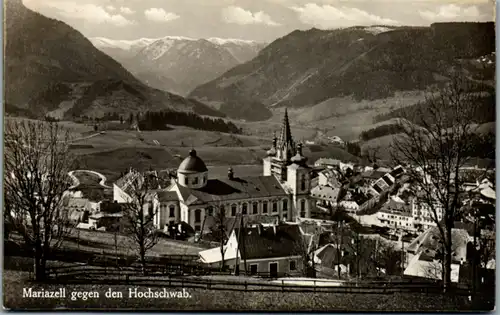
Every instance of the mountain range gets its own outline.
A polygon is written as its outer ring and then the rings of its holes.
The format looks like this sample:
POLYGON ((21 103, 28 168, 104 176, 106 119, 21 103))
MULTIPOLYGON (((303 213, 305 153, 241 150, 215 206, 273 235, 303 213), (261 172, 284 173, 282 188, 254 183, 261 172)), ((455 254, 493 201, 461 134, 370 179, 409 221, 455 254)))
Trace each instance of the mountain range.
POLYGON ((154 110, 169 109, 193 112, 206 115, 223 116, 223 114, 195 100, 189 100, 180 96, 150 87, 142 83, 120 64, 106 54, 95 48, 91 42, 79 32, 61 21, 49 18, 26 8, 20 0, 8 0, 5 4, 5 80, 5 108, 7 113, 40 118, 47 115, 62 119, 69 119, 83 115, 99 117, 111 112, 122 113, 135 112, 150 109, 154 110))
POLYGON ((237 65, 253 59, 261 49, 265 47, 265 43, 238 39, 224 39, 218 38, 198 39, 176 36, 167 36, 158 39, 143 38, 135 40, 114 40, 101 37, 94 37, 90 39, 94 46, 112 57, 116 60, 143 82, 152 87, 169 91, 182 95, 188 94, 192 89, 217 77, 237 65))
POLYGON ((265 120, 272 115, 269 109, 275 107, 310 107, 336 97, 351 97, 355 101, 384 99, 392 96, 399 91, 421 91, 447 80, 451 72, 458 70, 471 79, 494 83, 495 63, 479 61, 495 52, 495 27, 492 23, 435 23, 428 27, 397 27, 387 26, 355 27, 333 30, 312 29, 305 31, 296 31, 276 40, 264 48, 257 57, 226 72, 216 79, 194 89, 188 96, 218 108, 230 117, 251 120, 265 120))

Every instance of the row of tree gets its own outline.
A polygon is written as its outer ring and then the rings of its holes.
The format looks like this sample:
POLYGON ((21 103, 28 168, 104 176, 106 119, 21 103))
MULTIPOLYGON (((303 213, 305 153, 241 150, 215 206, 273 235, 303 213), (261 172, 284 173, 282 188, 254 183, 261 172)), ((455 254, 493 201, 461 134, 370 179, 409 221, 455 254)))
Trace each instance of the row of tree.
POLYGON ((361 132, 360 136, 361 140, 366 141, 380 137, 393 134, 404 132, 399 124, 387 124, 385 125, 377 126, 377 127, 361 132))
POLYGON ((187 126, 202 130, 215 131, 240 134, 243 131, 230 121, 226 121, 221 118, 202 117, 194 113, 171 111, 164 110, 166 111, 152 112, 149 111, 139 117, 138 121, 138 125, 141 130, 164 130, 168 128, 168 125, 178 125, 187 126))

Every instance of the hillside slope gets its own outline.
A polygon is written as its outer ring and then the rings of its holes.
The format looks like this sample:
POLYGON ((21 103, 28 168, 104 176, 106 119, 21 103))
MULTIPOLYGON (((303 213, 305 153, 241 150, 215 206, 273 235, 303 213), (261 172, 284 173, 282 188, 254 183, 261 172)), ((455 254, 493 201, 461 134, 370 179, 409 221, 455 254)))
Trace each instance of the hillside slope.
MULTIPOLYGON (((266 106, 308 107, 334 97, 352 96, 355 101, 381 99, 392 96, 397 91, 422 90, 445 79, 451 69, 460 65, 463 60, 472 60, 491 53, 495 50, 495 35, 493 23, 439 23, 426 27, 356 27, 334 30, 321 30, 295 31, 275 41, 262 50, 257 57, 228 71, 218 78, 196 88, 189 96, 207 102, 236 103, 242 112, 259 104, 266 106)), ((489 70, 495 65, 488 65, 488 69, 472 67, 467 67, 468 74, 477 78, 477 71, 483 74, 482 79, 493 80, 494 71, 489 70)), ((220 108, 224 112, 224 104, 220 108)))
POLYGON ((43 16, 26 8, 20 0, 7 0, 5 8, 5 97, 7 114, 36 117, 42 117, 48 113, 59 118, 68 119, 82 115, 99 117, 108 112, 126 113, 147 109, 157 109, 168 108, 185 111, 194 111, 200 113, 221 116, 220 112, 214 110, 199 102, 147 87, 113 59, 97 49, 80 33, 63 22, 43 16))

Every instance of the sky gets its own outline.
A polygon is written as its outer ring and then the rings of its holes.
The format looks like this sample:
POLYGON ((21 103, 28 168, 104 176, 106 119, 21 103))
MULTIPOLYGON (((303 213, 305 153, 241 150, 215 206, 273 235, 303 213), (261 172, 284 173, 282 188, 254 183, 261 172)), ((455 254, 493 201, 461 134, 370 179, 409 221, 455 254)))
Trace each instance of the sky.
POLYGON ((425 26, 435 22, 462 21, 494 21, 495 0, 22 0, 26 6, 47 16, 64 21, 88 37, 101 37, 131 40, 141 38, 157 38, 167 36, 182 36, 194 38, 218 37, 223 38, 235 38, 265 42, 270 42, 297 29, 303 30, 312 28, 331 29, 360 25, 404 25, 425 26))

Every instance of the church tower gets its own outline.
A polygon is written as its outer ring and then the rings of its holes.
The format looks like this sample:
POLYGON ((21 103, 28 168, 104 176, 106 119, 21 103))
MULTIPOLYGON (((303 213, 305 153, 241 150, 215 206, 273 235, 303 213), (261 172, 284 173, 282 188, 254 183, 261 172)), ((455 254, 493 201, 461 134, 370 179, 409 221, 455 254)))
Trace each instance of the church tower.
POLYGON ((307 158, 303 155, 301 142, 296 145, 292 137, 287 111, 285 108, 285 113, 283 119, 280 133, 278 138, 274 135, 272 148, 267 151, 267 157, 263 159, 263 176, 274 176, 279 180, 281 184, 291 195, 292 211, 291 219, 294 220, 299 217, 310 217, 310 203, 309 198, 311 178, 310 169, 307 165, 307 158))
POLYGON ((302 152, 302 144, 298 143, 296 150, 296 154, 290 160, 291 164, 287 166, 287 179, 286 186, 288 186, 292 195, 293 211, 292 219, 296 219, 297 217, 306 218, 310 218, 310 201, 309 197, 311 186, 311 170, 307 163, 307 159, 302 152))
POLYGON ((288 117, 287 110, 286 108, 282 124, 279 138, 274 137, 273 142, 273 146, 267 153, 268 156, 263 160, 263 174, 266 176, 273 175, 282 182, 286 182, 287 178, 287 166, 291 163, 291 159, 295 150, 295 144, 292 137, 288 117))

